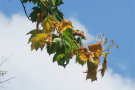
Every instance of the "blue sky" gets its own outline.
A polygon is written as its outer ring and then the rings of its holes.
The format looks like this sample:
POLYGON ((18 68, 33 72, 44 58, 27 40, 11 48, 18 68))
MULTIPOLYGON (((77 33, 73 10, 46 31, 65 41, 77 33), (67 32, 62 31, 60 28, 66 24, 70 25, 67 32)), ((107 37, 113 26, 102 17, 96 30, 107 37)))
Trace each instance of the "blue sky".
MULTIPOLYGON (((134 19, 135 11, 135 4, 134 0, 69 0, 63 0, 63 1, 65 4, 60 7, 62 10, 65 16, 65 18, 74 17, 78 20, 87 28, 89 33, 95 36, 96 36, 101 33, 104 33, 109 39, 113 39, 119 46, 119 47, 120 48, 111 50, 111 53, 108 60, 109 68, 112 68, 114 72, 119 74, 123 77, 127 77, 133 79, 135 78, 135 69, 134 71, 135 65, 135 40, 135 22, 134 24, 135 18, 134 19)), ((10 17, 15 14, 20 13, 24 14, 24 12, 20 2, 18 1, 20 0, 0 0, 0 12, 4 14, 5 16, 10 17)), ((28 11, 29 12, 30 8, 28 11)))

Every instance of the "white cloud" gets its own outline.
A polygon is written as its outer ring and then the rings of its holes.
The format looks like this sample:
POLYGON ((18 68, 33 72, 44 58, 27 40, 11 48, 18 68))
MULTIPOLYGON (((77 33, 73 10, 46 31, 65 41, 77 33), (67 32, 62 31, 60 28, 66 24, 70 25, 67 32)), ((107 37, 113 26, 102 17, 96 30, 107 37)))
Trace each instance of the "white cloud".
MULTIPOLYGON (((4 68, 8 70, 9 72, 7 76, 8 77, 16 76, 15 77, 17 78, 15 78, 8 83, 2 84, 5 86, 4 90, 135 90, 135 80, 130 79, 128 78, 124 78, 121 76, 113 72, 110 68, 107 72, 104 78, 101 78, 99 74, 98 79, 98 81, 91 83, 90 80, 86 81, 85 78, 85 74, 81 72, 86 71, 86 67, 87 66, 83 67, 77 64, 75 64, 74 60, 71 60, 70 64, 64 69, 64 68, 57 65, 57 63, 52 63, 52 57, 47 54, 46 50, 40 51, 30 51, 30 46, 26 44, 29 36, 26 36, 26 33, 30 30, 34 28, 35 28, 35 24, 33 24, 29 21, 28 21, 26 17, 19 14, 15 14, 10 18, 5 17, 1 12, 0 14, 0 55, 3 56, 8 56, 6 57, 13 55, 13 57, 9 61, 4 64, 4 68)), ((77 24, 74 23, 75 25, 80 24, 79 25, 82 29, 87 31, 87 30, 79 21, 75 19, 75 20, 77 24)))

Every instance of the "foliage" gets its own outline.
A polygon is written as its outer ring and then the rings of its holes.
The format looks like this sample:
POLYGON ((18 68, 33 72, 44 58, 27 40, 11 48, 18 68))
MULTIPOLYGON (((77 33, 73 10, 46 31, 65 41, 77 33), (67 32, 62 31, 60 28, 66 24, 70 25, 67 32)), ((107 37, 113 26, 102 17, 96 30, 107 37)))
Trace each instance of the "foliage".
POLYGON ((87 73, 86 79, 91 79, 91 81, 97 80, 97 77, 98 67, 100 63, 100 57, 103 57, 104 59, 102 66, 102 67, 100 70, 103 77, 107 66, 107 56, 109 53, 109 49, 116 43, 112 42, 109 46, 106 46, 106 45, 108 41, 108 39, 102 39, 103 35, 101 35, 100 34, 99 39, 102 40, 94 44, 83 46, 82 40, 86 40, 87 39, 83 31, 79 30, 75 30, 73 26, 72 27, 72 22, 69 21, 63 18, 63 14, 59 8, 57 7, 64 3, 61 1, 63 0, 22 0, 23 4, 28 3, 33 3, 34 5, 32 9, 33 10, 29 16, 30 20, 37 23, 36 28, 36 29, 31 31, 28 33, 26 34, 29 35, 30 33, 31 37, 29 39, 28 43, 31 43, 31 50, 36 50, 40 49, 43 50, 43 48, 47 48, 47 51, 49 55, 54 54, 53 61, 53 62, 57 62, 60 66, 66 67, 70 60, 74 56, 76 56, 76 62, 83 66, 85 64, 87 64, 88 70, 84 73, 87 73), (41 25, 43 29, 39 29, 39 25, 41 25), (104 47, 105 45, 106 47, 106 49, 104 49, 104 47))

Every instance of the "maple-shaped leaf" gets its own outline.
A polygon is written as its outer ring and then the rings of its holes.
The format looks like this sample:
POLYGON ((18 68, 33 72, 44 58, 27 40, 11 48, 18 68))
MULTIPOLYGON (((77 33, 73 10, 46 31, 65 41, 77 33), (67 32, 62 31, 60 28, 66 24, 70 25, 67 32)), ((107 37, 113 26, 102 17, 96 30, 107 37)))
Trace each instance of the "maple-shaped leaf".
POLYGON ((55 20, 54 16, 50 15, 42 22, 43 30, 45 33, 49 33, 54 29, 56 24, 59 23, 55 20))
POLYGON ((109 53, 110 52, 105 52, 107 53, 103 54, 104 60, 102 65, 102 69, 100 69, 102 77, 104 76, 105 71, 107 67, 107 56, 109 53))
POLYGON ((32 30, 25 35, 27 35, 31 34, 31 35, 28 42, 29 43, 32 38, 36 36, 36 34, 44 33, 42 32, 44 31, 35 29, 33 30, 32 30))
POLYGON ((48 34, 42 33, 40 34, 36 34, 36 36, 30 39, 30 42, 32 42, 31 46, 31 50, 35 50, 33 49, 38 50, 40 47, 42 51, 43 47, 44 48, 46 40, 47 40, 48 36, 48 34))
POLYGON ((91 81, 93 81, 97 80, 97 74, 99 62, 99 59, 95 59, 97 60, 91 60, 87 61, 87 65, 88 69, 86 72, 83 73, 87 73, 86 77, 86 81, 87 79, 91 79, 91 81))
POLYGON ((68 28, 72 29, 73 31, 74 29, 71 22, 65 19, 63 19, 60 23, 56 25, 56 29, 60 31, 61 32, 62 32, 68 28))

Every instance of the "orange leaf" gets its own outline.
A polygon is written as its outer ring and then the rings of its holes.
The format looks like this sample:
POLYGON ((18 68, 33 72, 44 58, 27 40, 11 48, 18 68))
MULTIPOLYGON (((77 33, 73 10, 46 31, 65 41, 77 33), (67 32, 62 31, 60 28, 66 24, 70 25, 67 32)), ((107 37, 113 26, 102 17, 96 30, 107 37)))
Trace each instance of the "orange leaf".
POLYGON ((83 53, 81 53, 79 57, 80 57, 80 60, 85 61, 89 60, 88 59, 87 55, 83 53))
POLYGON ((60 23, 56 25, 56 29, 60 31, 61 32, 62 32, 68 28, 71 28, 73 31, 74 29, 71 22, 66 20, 67 19, 63 19, 60 23))
POLYGON ((99 42, 94 44, 88 45, 90 51, 94 53, 97 57, 100 57, 103 49, 102 48, 102 44, 101 46, 102 41, 99 42))

